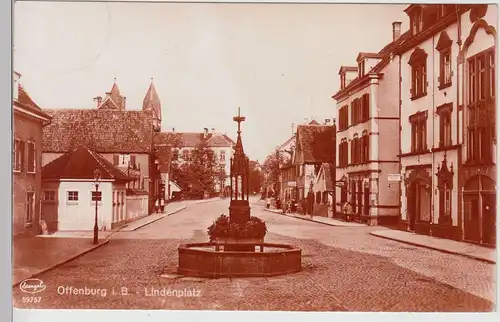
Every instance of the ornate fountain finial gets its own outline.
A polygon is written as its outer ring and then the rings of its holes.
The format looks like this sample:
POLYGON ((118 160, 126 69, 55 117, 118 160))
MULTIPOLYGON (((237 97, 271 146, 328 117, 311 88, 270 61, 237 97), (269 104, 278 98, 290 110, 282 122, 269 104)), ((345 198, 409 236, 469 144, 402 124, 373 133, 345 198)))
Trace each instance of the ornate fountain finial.
POLYGON ((241 122, 244 122, 246 118, 240 115, 240 107, 238 107, 238 115, 234 117, 233 118, 234 121, 238 123, 237 137, 237 141, 234 150, 235 148, 235 158, 239 155, 244 156, 244 152, 241 137, 241 126, 240 128, 241 122))

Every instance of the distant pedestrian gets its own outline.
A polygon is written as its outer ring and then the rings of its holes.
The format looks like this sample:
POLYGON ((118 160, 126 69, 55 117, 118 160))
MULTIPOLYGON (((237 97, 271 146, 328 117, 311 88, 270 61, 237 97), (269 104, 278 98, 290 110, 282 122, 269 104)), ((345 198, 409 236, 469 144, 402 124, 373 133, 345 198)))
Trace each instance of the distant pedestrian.
POLYGON ((266 202, 266 208, 269 209, 271 204, 271 198, 269 197, 267 197, 266 202))
POLYGON ((346 221, 350 222, 351 221, 353 220, 353 209, 350 203, 348 202, 346 202, 343 207, 343 211, 345 216, 346 221))
POLYGON ((158 198, 155 202, 155 213, 158 213, 159 211, 159 202, 158 198))

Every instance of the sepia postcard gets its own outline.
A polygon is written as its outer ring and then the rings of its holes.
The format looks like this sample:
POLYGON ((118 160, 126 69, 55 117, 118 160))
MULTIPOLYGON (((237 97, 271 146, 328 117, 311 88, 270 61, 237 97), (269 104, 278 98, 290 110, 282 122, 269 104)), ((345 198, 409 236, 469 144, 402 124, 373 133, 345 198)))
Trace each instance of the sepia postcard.
POLYGON ((16 309, 273 311, 334 312, 496 312, 497 174, 496 80, 498 13, 497 4, 218 3, 17 1, 13 6, 12 139, 12 306, 16 309))

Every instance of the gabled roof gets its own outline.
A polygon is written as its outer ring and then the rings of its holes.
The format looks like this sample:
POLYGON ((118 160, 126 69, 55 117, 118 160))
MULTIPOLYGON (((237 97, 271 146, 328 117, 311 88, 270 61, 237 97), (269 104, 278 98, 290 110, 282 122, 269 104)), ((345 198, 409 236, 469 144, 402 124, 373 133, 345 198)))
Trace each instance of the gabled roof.
POLYGON ((129 181, 134 179, 129 177, 123 172, 102 156, 86 147, 82 146, 63 155, 49 163, 42 168, 42 180, 79 179, 85 179, 94 180, 94 171, 98 168, 101 174, 101 179, 105 179, 119 181, 129 181))
POLYGON ((98 107, 100 109, 115 109, 124 110, 125 108, 125 97, 122 96, 119 89, 115 78, 115 80, 112 87, 110 92, 106 92, 106 97, 98 107))
POLYGON ((297 138, 294 156, 294 164, 314 163, 333 162, 335 159, 334 151, 335 139, 334 126, 312 125, 299 125, 297 128, 297 138))
POLYGON ((358 67, 350 66, 341 66, 338 73, 340 75, 344 73, 349 71, 352 72, 356 72, 358 71, 358 67))
POLYGON ((381 55, 378 53, 372 53, 364 52, 360 52, 357 57, 356 59, 357 63, 366 58, 381 58, 381 55))
POLYGON ((46 109, 45 112, 53 118, 51 124, 43 128, 43 152, 60 152, 64 153, 72 150, 81 145, 91 148, 99 153, 150 153, 152 146, 152 116, 150 111, 131 111, 111 109, 46 109))

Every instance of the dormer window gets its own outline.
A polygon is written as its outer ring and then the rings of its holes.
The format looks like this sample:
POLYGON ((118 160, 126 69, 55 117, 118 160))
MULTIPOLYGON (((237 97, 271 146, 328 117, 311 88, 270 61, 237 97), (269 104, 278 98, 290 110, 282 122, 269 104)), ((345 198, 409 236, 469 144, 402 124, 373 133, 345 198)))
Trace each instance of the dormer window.
POLYGON ((412 33, 414 35, 418 34, 422 29, 422 14, 421 9, 419 9, 415 11, 411 19, 412 33))
POLYGON ((341 75, 341 89, 344 89, 346 86, 346 77, 345 73, 341 75))
POLYGON ((363 75, 364 77, 365 67, 365 61, 363 60, 358 63, 358 76, 360 79, 363 75))

